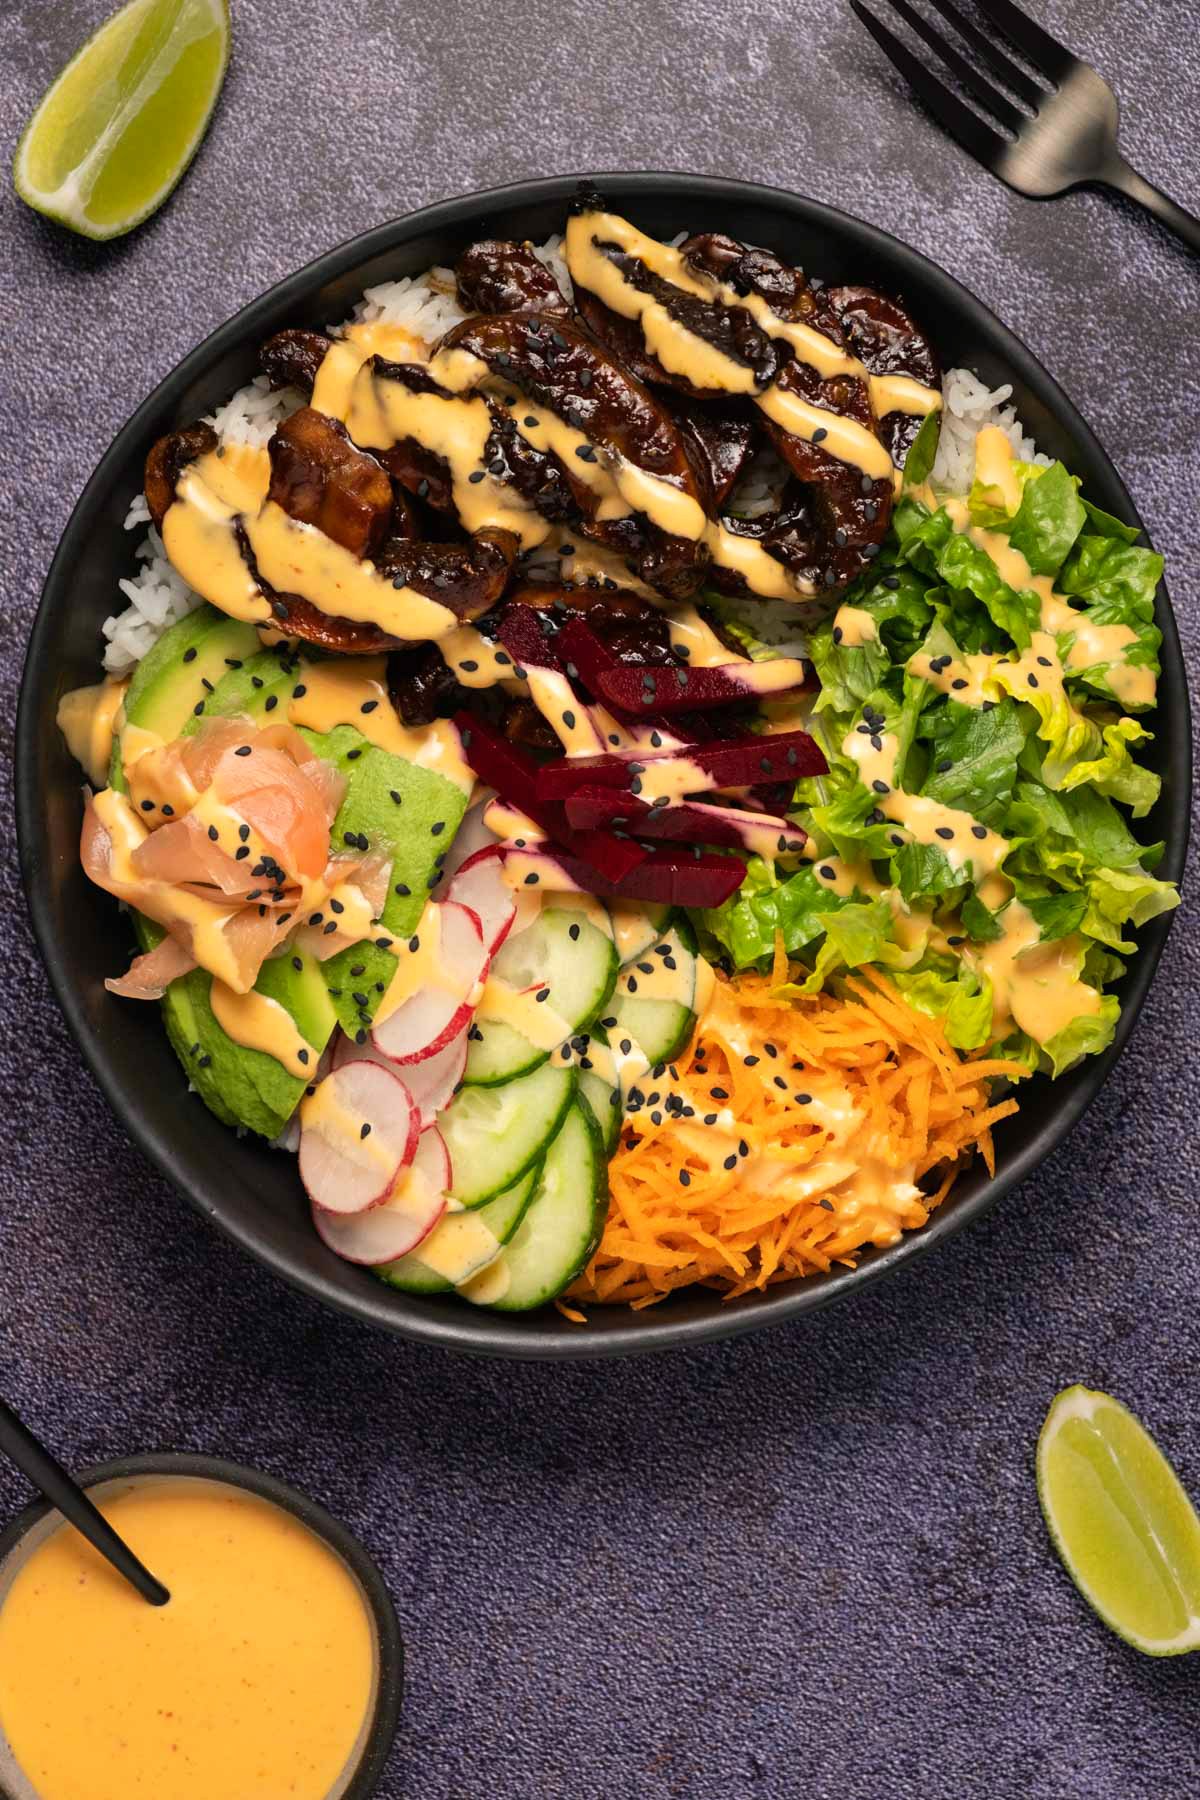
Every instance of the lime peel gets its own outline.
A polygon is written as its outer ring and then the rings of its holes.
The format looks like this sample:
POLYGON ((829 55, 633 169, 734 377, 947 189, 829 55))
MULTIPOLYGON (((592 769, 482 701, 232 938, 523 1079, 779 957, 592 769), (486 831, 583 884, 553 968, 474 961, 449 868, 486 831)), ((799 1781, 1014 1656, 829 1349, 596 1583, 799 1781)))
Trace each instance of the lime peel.
POLYGON ((1200 1648, 1200 1520, 1166 1457, 1133 1414, 1105 1393, 1076 1386, 1061 1391, 1049 1409, 1037 1446, 1038 1496, 1053 1543, 1079 1591, 1107 1625, 1133 1647, 1151 1656, 1174 1656, 1200 1648))
POLYGON ((42 98, 18 144, 13 167, 16 192, 27 205, 82 235, 101 240, 123 235, 156 211, 180 180, 200 145, 223 85, 230 45, 228 0, 130 0, 95 32, 63 69, 42 98), (98 183, 114 191, 100 207, 94 205, 98 183))

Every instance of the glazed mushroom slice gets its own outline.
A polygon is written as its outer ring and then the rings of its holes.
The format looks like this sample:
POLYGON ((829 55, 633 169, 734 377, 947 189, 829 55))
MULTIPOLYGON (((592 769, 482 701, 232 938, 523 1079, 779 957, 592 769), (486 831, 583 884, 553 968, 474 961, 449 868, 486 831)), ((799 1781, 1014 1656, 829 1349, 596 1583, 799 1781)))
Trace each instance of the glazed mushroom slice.
MULTIPOLYGON (((507 532, 487 530, 460 544, 391 539, 377 558, 375 568, 397 588, 406 588, 452 611, 462 621, 473 621, 494 606, 503 591, 518 550, 517 540, 507 532)), ((302 597, 272 589, 257 570, 257 578, 279 628, 292 635, 345 654, 370 654, 403 646, 407 641, 369 623, 350 621, 319 609, 302 597)), ((247 544, 243 551, 252 562, 247 544)))
POLYGON ((268 498, 299 522, 313 526, 360 558, 370 558, 387 536, 393 512, 393 490, 388 474, 376 459, 351 443, 344 426, 312 408, 304 406, 279 424, 269 444, 271 474, 268 498))
MULTIPOLYGON (((845 341, 873 377, 904 375, 926 387, 940 392, 941 364, 931 343, 900 302, 861 285, 829 288, 825 299, 839 323, 845 341)), ((884 413, 880 419, 881 434, 896 465, 901 466, 922 422, 922 415, 898 410, 884 413)))
POLYGON ((144 493, 153 523, 160 532, 167 512, 175 498, 178 482, 185 469, 199 458, 216 450, 219 442, 216 432, 209 426, 199 422, 165 435, 156 441, 147 456, 144 472, 144 493))
MULTIPOLYGON (((690 463, 682 437, 668 410, 605 349, 570 321, 524 312, 469 318, 442 339, 441 351, 464 350, 484 362, 497 382, 510 384, 568 428, 570 447, 555 447, 584 519, 580 530, 622 551, 643 579, 669 597, 686 597, 698 586, 706 567, 704 494, 690 463)), ((520 398, 513 398, 514 417, 520 417, 520 398)))
POLYGON ((459 301, 466 311, 490 314, 518 311, 569 314, 569 304, 553 275, 528 243, 509 240, 485 239, 469 247, 460 258, 455 271, 459 301))
POLYGON ((799 268, 785 263, 772 251, 716 233, 694 235, 680 246, 680 253, 697 272, 729 284, 740 294, 757 294, 782 319, 812 322, 817 309, 816 293, 799 268))
POLYGON ((321 364, 333 341, 322 333, 299 329, 288 329, 275 334, 262 345, 259 355, 259 368, 269 379, 273 388, 294 387, 306 396, 311 394, 321 364))
POLYGON ((747 464, 754 447, 754 422, 737 402, 703 402, 678 394, 670 405, 694 468, 705 489, 708 509, 712 513, 722 506, 747 464))

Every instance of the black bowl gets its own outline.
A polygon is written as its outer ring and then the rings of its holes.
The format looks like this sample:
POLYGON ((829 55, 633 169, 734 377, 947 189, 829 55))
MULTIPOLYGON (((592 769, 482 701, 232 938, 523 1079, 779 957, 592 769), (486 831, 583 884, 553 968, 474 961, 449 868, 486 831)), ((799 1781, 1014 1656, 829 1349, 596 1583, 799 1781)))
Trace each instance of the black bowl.
MULTIPOLYGON (((119 1489, 148 1477, 189 1478, 217 1482, 244 1490, 292 1514, 337 1555, 358 1585, 374 1626, 377 1649, 375 1693, 358 1757, 340 1800, 367 1800, 376 1791, 396 1733, 403 1693, 404 1655, 400 1629, 391 1598, 381 1573, 366 1550, 332 1515, 295 1488, 267 1474, 220 1458, 196 1453, 164 1452, 132 1455, 84 1469, 76 1477, 78 1484, 95 1495, 97 1489, 119 1489)), ((23 1510, 0 1534, 0 1569, 32 1533, 56 1512, 49 1502, 40 1499, 23 1510)), ((0 1768, 0 1797, 10 1795, 0 1768)))
MULTIPOLYGON (((320 324, 346 316, 364 287, 449 262, 478 235, 543 239, 560 229, 578 178, 562 176, 447 201, 358 237, 275 286, 209 337, 164 380, 118 435, 81 496, 52 564, 27 655, 17 732, 17 810, 23 876, 41 952, 70 1026, 105 1093, 137 1142, 208 1218, 285 1278, 332 1305, 386 1329, 462 1351, 545 1359, 624 1354, 704 1341, 789 1319, 860 1289, 939 1244, 1028 1176, 1069 1131, 1102 1085, 1128 1037, 1167 936, 1170 915, 1150 923, 1120 989, 1124 1009, 1114 1046, 1057 1083, 1033 1083, 1016 1118, 997 1130, 998 1176, 991 1182, 980 1167, 965 1177, 925 1229, 863 1257, 858 1266, 727 1303, 705 1290, 688 1292, 640 1316, 597 1308, 587 1328, 568 1323, 552 1308, 530 1316, 493 1315, 449 1299, 404 1296, 333 1256, 316 1237, 291 1163, 250 1140, 237 1140, 186 1094, 186 1081, 164 1041, 156 1008, 115 1002, 102 987, 103 976, 126 966, 129 930, 112 902, 84 879, 78 863, 79 774, 53 724, 61 693, 96 677, 100 621, 115 608, 117 579, 131 571, 132 543, 121 527, 129 499, 141 486, 143 457, 157 434, 206 412, 253 374, 259 341, 285 324, 320 324)), ((1011 381, 1018 411, 1040 445, 1082 476, 1088 498, 1132 524, 1141 523, 1113 465, 1070 401, 1023 344, 957 281, 888 234, 819 203, 751 184, 675 174, 598 177, 614 204, 655 235, 714 228, 771 246, 826 280, 867 282, 904 296, 929 329, 946 365, 970 366, 992 385, 1011 381)), ((1163 778, 1162 796, 1145 830, 1168 845, 1159 874, 1179 879, 1187 844, 1191 754, 1187 688, 1176 628, 1165 590, 1159 593, 1163 677, 1153 759, 1163 778)))

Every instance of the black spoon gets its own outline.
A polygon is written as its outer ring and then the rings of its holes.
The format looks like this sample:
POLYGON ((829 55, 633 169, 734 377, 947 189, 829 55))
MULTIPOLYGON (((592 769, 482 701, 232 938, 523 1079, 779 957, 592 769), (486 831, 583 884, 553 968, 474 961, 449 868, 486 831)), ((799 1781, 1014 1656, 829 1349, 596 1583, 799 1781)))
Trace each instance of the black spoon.
POLYGON ((171 1593, 141 1563, 88 1497, 2 1400, 0 1400, 0 1447, 85 1539, 153 1606, 167 1604, 171 1593))

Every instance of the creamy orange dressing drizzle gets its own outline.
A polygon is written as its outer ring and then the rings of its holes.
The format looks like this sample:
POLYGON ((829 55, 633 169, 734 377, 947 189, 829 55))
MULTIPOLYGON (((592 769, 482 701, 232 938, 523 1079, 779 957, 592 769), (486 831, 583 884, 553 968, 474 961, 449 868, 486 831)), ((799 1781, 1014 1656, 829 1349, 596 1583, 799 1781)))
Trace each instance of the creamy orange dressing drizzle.
POLYGON ((276 592, 298 595, 326 614, 360 623, 373 623, 398 639, 438 640, 458 624, 453 611, 408 587, 396 588, 391 580, 315 527, 293 519, 276 503, 267 499, 257 512, 243 511, 219 498, 193 463, 183 471, 162 525, 163 544, 173 565, 193 589, 228 615, 252 623, 270 623, 273 610, 243 555, 238 533, 243 532, 261 576, 276 592))
MULTIPOLYGON (((600 247, 613 244, 682 291, 707 301, 747 311, 766 334, 787 341, 797 356, 824 378, 845 374, 870 383, 864 365, 811 326, 780 318, 758 294, 740 294, 731 286, 693 268, 681 252, 637 230, 629 221, 608 212, 577 213, 568 222, 564 248, 570 275, 620 316, 638 323, 648 350, 672 373, 685 377, 698 387, 753 396, 758 407, 784 429, 810 442, 818 429, 826 433, 822 446, 832 455, 876 478, 891 478, 894 466, 885 448, 872 431, 855 421, 816 406, 775 384, 757 395, 754 371, 692 331, 659 301, 633 284, 600 247)), ((941 405, 941 395, 908 378, 885 378, 872 392, 884 409, 926 414, 941 405)))
POLYGON ((1100 1011, 1101 994, 1082 982, 1077 973, 1081 947, 1077 935, 1042 944, 1036 919, 1021 902, 1013 897, 998 916, 1004 933, 995 942, 963 949, 968 961, 992 982, 994 1036, 1003 1036, 1009 1020, 1040 1045, 1045 1043, 1079 1016, 1093 1016, 1100 1011))
POLYGON ((114 739, 129 678, 109 678, 101 683, 64 693, 58 704, 56 722, 70 752, 97 787, 106 784, 114 739))
POLYGON ((878 639, 876 623, 871 613, 843 602, 835 612, 832 628, 835 641, 846 648, 859 648, 878 639))
POLYGON ((209 1800, 252 1792, 294 1800, 324 1800, 343 1791, 347 1769, 356 1763, 377 1680, 375 1632, 358 1583, 335 1554, 294 1517, 246 1492, 197 1478, 145 1478, 96 1491, 101 1510, 172 1593, 165 1607, 149 1607, 72 1529, 61 1521, 30 1550, 0 1602, 0 1726, 39 1800, 209 1800))
MULTIPOLYGON (((1104 665, 1105 680, 1118 700, 1127 706, 1150 707, 1155 701, 1156 679, 1152 668, 1127 662, 1125 653, 1137 640, 1137 633, 1126 624, 1097 624, 1055 592, 1052 577, 1034 573, 1027 560, 1004 533, 987 529, 971 522, 968 503, 959 496, 941 500, 957 532, 963 532, 993 560, 1003 580, 1017 591, 1032 592, 1039 600, 1042 630, 1055 636, 1071 634, 1072 640, 1065 656, 1066 669, 1078 671, 1104 665)), ((1012 515, 1018 510, 1022 492, 1011 443, 1000 427, 984 427, 976 437, 976 477, 986 490, 988 499, 1012 515)), ((917 496, 935 508, 940 503, 927 489, 917 489, 917 496)))
POLYGON ((444 719, 422 727, 404 727, 391 702, 388 691, 385 656, 332 659, 304 664, 296 682, 306 690, 298 698, 293 691, 287 701, 288 721, 325 735, 340 725, 351 725, 373 744, 417 766, 439 774, 469 795, 475 778, 464 757, 456 728, 444 719))
POLYGON ((238 994, 224 983, 214 979, 208 995, 214 1018, 229 1038, 243 1047, 262 1052, 277 1061, 291 1074, 301 1079, 308 1079, 315 1071, 317 1054, 299 1031, 290 1013, 278 1002, 253 990, 238 994))

